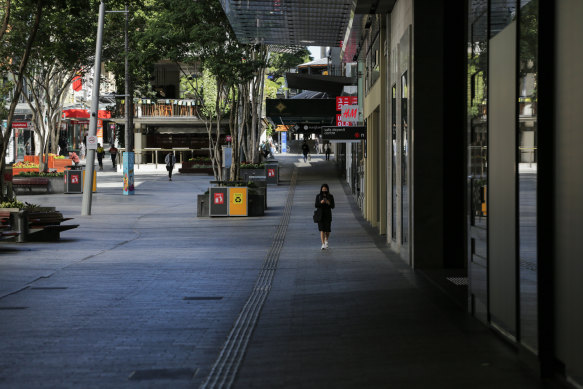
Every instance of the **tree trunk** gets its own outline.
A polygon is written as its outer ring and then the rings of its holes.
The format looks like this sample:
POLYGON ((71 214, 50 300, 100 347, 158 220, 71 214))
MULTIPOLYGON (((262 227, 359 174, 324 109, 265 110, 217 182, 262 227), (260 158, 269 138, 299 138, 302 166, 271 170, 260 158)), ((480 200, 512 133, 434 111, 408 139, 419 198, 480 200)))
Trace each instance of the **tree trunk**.
POLYGON ((6 163, 6 158, 7 146, 9 142, 12 131, 12 125, 14 114, 23 86, 24 73, 29 59, 33 43, 35 39, 40 23, 42 12, 43 0, 38 0, 34 23, 31 30, 24 53, 19 66, 16 88, 12 100, 7 118, 6 132, 0 138, 1 141, 0 146, 1 151, 0 156, 0 200, 4 200, 4 193, 5 189, 4 174, 6 163))

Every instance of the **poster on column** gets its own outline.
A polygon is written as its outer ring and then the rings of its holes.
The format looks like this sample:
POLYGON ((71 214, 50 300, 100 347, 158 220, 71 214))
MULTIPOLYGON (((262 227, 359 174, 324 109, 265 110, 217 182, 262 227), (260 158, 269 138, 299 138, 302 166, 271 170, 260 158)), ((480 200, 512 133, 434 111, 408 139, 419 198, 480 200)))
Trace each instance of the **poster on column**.
POLYGON ((285 154, 287 151, 287 132, 281 132, 281 153, 285 154))
POLYGON ((123 152, 123 195, 135 195, 134 180, 134 152, 123 152))
POLYGON ((102 146, 103 144, 103 120, 99 119, 98 118, 97 125, 97 130, 96 132, 97 140, 102 146))

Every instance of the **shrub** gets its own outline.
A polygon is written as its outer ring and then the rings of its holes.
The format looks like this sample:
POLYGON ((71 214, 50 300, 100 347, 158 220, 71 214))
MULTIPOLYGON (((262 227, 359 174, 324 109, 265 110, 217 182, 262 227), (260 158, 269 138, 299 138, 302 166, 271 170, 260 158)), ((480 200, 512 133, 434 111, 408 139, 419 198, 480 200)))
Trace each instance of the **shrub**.
POLYGON ((16 176, 19 177, 63 177, 65 173, 61 172, 57 172, 56 171, 52 172, 21 172, 16 176))
POLYGON ((241 163, 240 168, 241 169, 263 169, 264 167, 264 163, 260 163, 256 164, 252 163, 248 163, 244 162, 246 163, 241 163))
POLYGON ((28 162, 18 162, 14 164, 11 166, 14 168, 39 168, 39 164, 38 163, 28 162))
POLYGON ((0 203, 0 208, 8 208, 29 209, 33 209, 41 207, 38 205, 25 202, 24 203, 17 200, 13 200, 11 201, 7 201, 0 203))

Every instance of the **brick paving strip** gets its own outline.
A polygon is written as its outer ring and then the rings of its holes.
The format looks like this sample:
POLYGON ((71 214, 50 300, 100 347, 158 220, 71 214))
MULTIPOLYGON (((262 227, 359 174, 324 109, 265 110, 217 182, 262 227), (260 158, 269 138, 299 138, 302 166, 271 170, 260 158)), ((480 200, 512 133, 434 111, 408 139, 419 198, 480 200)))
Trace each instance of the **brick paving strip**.
POLYGON ((250 295, 236 320, 232 329, 223 347, 208 376, 201 386, 200 389, 228 388, 232 385, 246 352, 247 346, 257 323, 261 310, 270 291, 284 241, 290 218, 297 177, 297 168, 294 168, 290 183, 290 187, 280 224, 277 228, 271 248, 267 254, 257 280, 250 295))

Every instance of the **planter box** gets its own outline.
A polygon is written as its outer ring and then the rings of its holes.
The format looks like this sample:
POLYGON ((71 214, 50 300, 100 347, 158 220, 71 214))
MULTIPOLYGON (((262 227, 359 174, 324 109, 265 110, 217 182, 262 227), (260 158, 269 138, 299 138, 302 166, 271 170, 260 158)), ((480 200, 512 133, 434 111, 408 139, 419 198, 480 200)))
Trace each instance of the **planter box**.
POLYGON ((13 168, 13 177, 23 172, 39 172, 39 168, 13 168))
POLYGON ((251 176, 265 176, 265 169, 263 168, 261 169, 240 169, 240 175, 242 180, 244 181, 248 181, 248 177, 251 176))
POLYGON ((48 168, 51 169, 55 170, 58 172, 64 172, 66 166, 70 166, 74 164, 72 160, 67 158, 63 159, 55 159, 51 157, 50 156, 48 163, 48 168))
POLYGON ((39 163, 39 156, 37 155, 25 155, 24 157, 24 161, 27 162, 31 162, 37 164, 39 163))
POLYGON ((209 195, 207 194, 200 194, 198 195, 197 196, 197 217, 209 217, 209 207, 210 209, 209 200, 209 195))
POLYGON ((193 168, 185 168, 183 167, 178 169, 178 172, 183 174, 186 173, 201 173, 209 175, 214 175, 214 173, 212 167, 206 168, 199 168, 201 167, 193 168))
MULTIPOLYGON (((48 194, 65 193, 65 184, 64 177, 41 177, 48 179, 49 183, 47 188, 43 187, 33 187, 32 190, 27 188, 14 188, 15 192, 22 194, 48 194)), ((47 209, 50 211, 56 209, 53 207, 45 207, 42 209, 47 209)))
POLYGON ((182 164, 182 168, 187 168, 200 167, 201 165, 206 167, 207 166, 211 168, 212 168, 212 162, 206 162, 188 161, 184 161, 182 164))
POLYGON ((265 196, 260 194, 250 192, 248 195, 248 216, 264 216, 265 210, 264 204, 265 202, 265 196))
POLYGON ((64 176, 62 177, 45 177, 49 179, 49 193, 64 193, 65 191, 65 180, 64 176))

